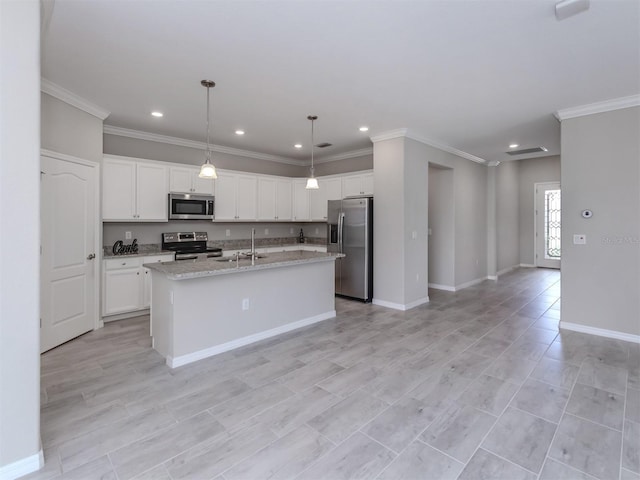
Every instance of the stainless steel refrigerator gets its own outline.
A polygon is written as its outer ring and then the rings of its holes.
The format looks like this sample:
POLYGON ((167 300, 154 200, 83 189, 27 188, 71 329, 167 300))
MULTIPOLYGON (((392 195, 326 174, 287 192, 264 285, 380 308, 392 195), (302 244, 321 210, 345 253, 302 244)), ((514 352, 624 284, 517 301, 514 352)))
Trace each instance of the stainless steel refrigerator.
POLYGON ((342 253, 346 256, 335 261, 335 291, 337 295, 356 298, 371 303, 373 296, 373 197, 351 197, 340 200, 328 200, 327 239, 327 252, 342 253))

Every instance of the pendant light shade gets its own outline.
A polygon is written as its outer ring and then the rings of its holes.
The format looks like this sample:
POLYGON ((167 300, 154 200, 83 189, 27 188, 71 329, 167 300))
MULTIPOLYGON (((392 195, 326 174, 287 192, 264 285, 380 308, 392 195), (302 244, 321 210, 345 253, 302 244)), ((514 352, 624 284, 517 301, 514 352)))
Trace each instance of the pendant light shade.
POLYGON ((315 178, 314 173, 314 121, 319 117, 310 115, 306 118, 311 121, 311 161, 310 176, 307 178, 306 189, 319 189, 319 186, 317 178, 315 178))
POLYGON ((211 162, 210 135, 210 88, 215 87, 215 82, 208 80, 202 80, 201 85, 207 88, 207 111, 206 122, 207 134, 205 159, 205 163, 201 167, 199 175, 200 178, 212 179, 216 179, 217 175, 215 167, 211 162))

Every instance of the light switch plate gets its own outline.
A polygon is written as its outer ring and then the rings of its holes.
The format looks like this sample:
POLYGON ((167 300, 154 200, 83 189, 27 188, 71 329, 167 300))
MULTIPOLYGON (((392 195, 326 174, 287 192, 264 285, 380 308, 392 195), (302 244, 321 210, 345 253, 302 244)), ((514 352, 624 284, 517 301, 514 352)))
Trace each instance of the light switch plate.
POLYGON ((573 244, 576 245, 583 245, 587 243, 585 234, 574 234, 573 237, 573 244))
POLYGON ((126 240, 130 240, 132 237, 132 232, 130 231, 125 231, 125 238, 126 240))

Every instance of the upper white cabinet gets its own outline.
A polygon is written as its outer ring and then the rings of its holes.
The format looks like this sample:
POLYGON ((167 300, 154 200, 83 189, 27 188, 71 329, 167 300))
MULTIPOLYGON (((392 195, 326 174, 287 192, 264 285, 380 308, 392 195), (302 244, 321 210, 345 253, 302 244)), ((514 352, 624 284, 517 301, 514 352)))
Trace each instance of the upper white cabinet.
POLYGON ((215 181, 216 200, 215 203, 215 221, 257 220, 257 176, 253 175, 242 174, 218 171, 218 177, 215 181))
POLYGON ((168 221, 167 195, 168 191, 168 169, 160 163, 151 163, 105 158, 103 164, 103 202, 102 207, 103 221, 168 221))
POLYGON ((189 193, 213 195, 214 193, 214 181, 211 179, 204 179, 199 177, 200 168, 182 167, 170 167, 169 175, 170 177, 170 192, 189 193))
POLYGON ((310 219, 309 204, 309 190, 306 189, 306 179, 295 179, 292 181, 293 197, 292 216, 292 220, 297 221, 307 221, 310 219))
POLYGON ((258 178, 258 220, 265 220, 288 221, 292 220, 292 183, 291 179, 262 176, 258 178))
POLYGON ((343 197, 362 195, 373 195, 373 173, 369 171, 369 173, 353 175, 347 175, 342 178, 342 191, 343 197))
POLYGON ((334 178, 318 178, 319 190, 309 190, 309 201, 310 219, 313 221, 325 221, 327 218, 327 214, 328 200, 335 200, 343 198, 342 191, 342 180, 339 176, 334 178))

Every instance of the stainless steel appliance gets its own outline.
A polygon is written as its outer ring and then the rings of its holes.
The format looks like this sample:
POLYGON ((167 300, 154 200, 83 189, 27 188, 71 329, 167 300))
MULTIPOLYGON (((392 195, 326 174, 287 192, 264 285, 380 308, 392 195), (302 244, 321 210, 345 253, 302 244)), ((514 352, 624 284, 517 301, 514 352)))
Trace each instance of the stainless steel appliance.
POLYGON ((351 197, 340 200, 332 200, 328 202, 327 239, 327 252, 342 253, 346 256, 335 261, 335 290, 337 295, 345 296, 360 299, 366 302, 371 302, 373 297, 373 198, 369 196, 362 197, 351 197))
POLYGON ((170 193, 168 202, 169 208, 169 219, 200 220, 200 219, 209 220, 214 220, 214 195, 198 195, 192 194, 170 193))
POLYGON ((209 258, 222 256, 222 248, 207 247, 208 236, 206 232, 175 232, 171 233, 162 233, 162 249, 176 252, 175 260, 201 260, 209 258))

